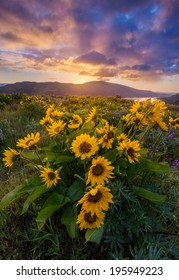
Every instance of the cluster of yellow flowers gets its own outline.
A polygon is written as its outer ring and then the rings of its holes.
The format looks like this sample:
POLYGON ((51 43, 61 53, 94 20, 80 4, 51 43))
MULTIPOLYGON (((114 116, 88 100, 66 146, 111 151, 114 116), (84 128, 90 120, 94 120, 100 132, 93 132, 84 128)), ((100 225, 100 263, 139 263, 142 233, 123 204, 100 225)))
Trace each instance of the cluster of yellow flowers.
MULTIPOLYGON (((109 160, 105 158, 103 150, 115 149, 119 158, 126 160, 131 164, 139 161, 141 156, 140 151, 141 149, 139 140, 133 140, 131 136, 124 133, 108 123, 108 121, 103 119, 96 124, 97 112, 97 108, 93 107, 86 118, 84 123, 92 122, 94 129, 92 137, 90 133, 78 133, 76 137, 72 142, 70 148, 70 152, 74 153, 75 157, 79 158, 83 161, 88 163, 88 168, 85 179, 87 191, 82 198, 78 201, 78 205, 82 204, 80 213, 77 219, 77 223, 80 229, 94 228, 98 228, 104 223, 105 213, 108 209, 113 197, 109 188, 105 186, 114 175, 114 168, 109 160)), ((166 132, 168 127, 164 119, 166 112, 166 107, 163 101, 157 100, 152 103, 150 99, 142 103, 136 100, 130 109, 130 113, 122 117, 125 127, 132 126, 134 131, 146 127, 159 127, 166 132)), ((34 150, 41 163, 38 167, 43 183, 49 188, 56 185, 60 177, 59 170, 53 170, 49 165, 45 166, 42 161, 38 152, 37 144, 40 140, 40 134, 38 131, 36 134, 32 133, 17 141, 16 146, 22 149, 19 151, 9 148, 5 151, 3 160, 6 167, 11 167, 16 159, 20 157, 24 158, 22 151, 25 149, 34 150)), ((71 118, 68 122, 64 122, 64 112, 56 109, 53 103, 46 111, 45 117, 40 120, 40 124, 45 126, 47 132, 50 137, 56 137, 62 133, 67 126, 69 130, 76 130, 80 128, 83 124, 82 118, 77 114, 73 114, 71 118)), ((168 122, 171 127, 175 128, 179 127, 179 118, 173 119, 170 115, 168 122)), ((70 135, 69 131, 66 135, 70 135)))
POLYGON ((130 110, 130 113, 123 117, 123 119, 125 122, 127 126, 133 124, 138 123, 140 129, 142 127, 154 125, 161 128, 163 130, 167 132, 168 128, 164 120, 165 113, 167 108, 164 101, 159 100, 155 100, 154 102, 151 102, 151 99, 148 99, 144 102, 135 101, 130 110))
MULTIPOLYGON (((22 149, 19 151, 9 148, 4 152, 4 156, 3 160, 6 167, 11 167, 16 159, 22 157, 20 158, 24 158, 22 154, 23 149, 26 149, 33 150, 36 152, 38 157, 39 157, 37 149, 37 144, 40 140, 40 134, 38 131, 36 134, 32 133, 23 138, 18 140, 16 146, 22 149)), ((52 186, 57 184, 57 180, 60 179, 58 172, 59 171, 54 171, 50 168, 45 168, 44 166, 40 172, 44 182, 47 186, 48 187, 52 187, 52 186)))
POLYGON ((105 187, 101 185, 97 185, 97 186, 93 188, 84 195, 82 199, 78 201, 78 204, 82 204, 81 210, 79 216, 78 214, 77 224, 79 224, 80 230, 85 229, 98 228, 104 223, 104 219, 105 215, 103 211, 107 211, 109 207, 109 203, 113 203, 112 198, 113 197, 111 193, 110 192, 109 188, 105 187))
POLYGON ((169 122, 172 128, 175 129, 179 127, 179 118, 177 118, 173 119, 170 115, 169 118, 169 122))
POLYGON ((45 100, 41 97, 33 95, 34 96, 24 96, 22 100, 21 99, 20 104, 23 108, 24 104, 32 102, 36 103, 40 104, 39 103, 45 106, 45 100))

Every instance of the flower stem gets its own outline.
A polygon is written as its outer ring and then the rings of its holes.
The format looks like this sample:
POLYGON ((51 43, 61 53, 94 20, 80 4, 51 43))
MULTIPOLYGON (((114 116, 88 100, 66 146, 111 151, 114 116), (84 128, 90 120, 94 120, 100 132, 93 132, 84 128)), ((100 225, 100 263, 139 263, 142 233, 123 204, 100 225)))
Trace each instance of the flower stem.
POLYGON ((40 170, 40 169, 37 164, 36 164, 32 161, 29 159, 25 157, 21 154, 20 153, 20 157, 33 165, 34 167, 35 168, 39 170, 40 170))
POLYGON ((44 164, 42 160, 39 155, 38 151, 36 149, 35 152, 39 160, 42 165, 43 167, 44 165, 44 164))

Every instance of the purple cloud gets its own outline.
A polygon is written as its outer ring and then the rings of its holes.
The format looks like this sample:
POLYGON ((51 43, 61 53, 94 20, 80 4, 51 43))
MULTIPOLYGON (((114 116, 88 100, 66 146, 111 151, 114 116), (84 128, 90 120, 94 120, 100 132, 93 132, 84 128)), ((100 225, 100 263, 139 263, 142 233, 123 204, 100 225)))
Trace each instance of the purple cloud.
POLYGON ((86 64, 84 63, 95 65, 103 64, 108 65, 116 65, 116 62, 114 58, 107 59, 106 56, 100 53, 95 51, 92 51, 88 53, 80 56, 75 59, 74 62, 77 63, 82 63, 86 64))
POLYGON ((132 66, 133 71, 134 70, 141 71, 149 71, 151 69, 150 65, 146 64, 142 64, 140 65, 136 65, 132 66))

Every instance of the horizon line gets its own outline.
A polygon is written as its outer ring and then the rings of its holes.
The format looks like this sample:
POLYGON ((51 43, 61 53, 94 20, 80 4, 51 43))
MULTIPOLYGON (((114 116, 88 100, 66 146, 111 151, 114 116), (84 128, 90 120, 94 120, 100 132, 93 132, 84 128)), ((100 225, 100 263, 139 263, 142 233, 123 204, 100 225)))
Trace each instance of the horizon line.
POLYGON ((63 82, 55 81, 36 81, 32 80, 34 81, 22 80, 24 81, 19 81, 8 83, 6 83, 0 82, 0 86, 13 85, 11 84, 22 83, 26 83, 24 82, 33 83, 52 83, 67 84, 78 85, 82 85, 92 83, 105 83, 118 85, 133 89, 142 91, 146 91, 154 93, 171 94, 176 94, 179 92, 171 91, 165 91, 167 92, 161 91, 155 91, 147 89, 146 90, 125 85, 120 83, 116 83, 108 81, 97 81, 95 80, 82 83, 63 82))

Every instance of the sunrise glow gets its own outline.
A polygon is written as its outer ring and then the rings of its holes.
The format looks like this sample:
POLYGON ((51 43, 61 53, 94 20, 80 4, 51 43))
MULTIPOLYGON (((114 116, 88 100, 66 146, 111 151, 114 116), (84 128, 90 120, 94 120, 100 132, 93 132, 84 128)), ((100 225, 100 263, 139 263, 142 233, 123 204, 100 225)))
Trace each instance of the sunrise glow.
POLYGON ((179 43, 178 20, 179 1, 171 0, 148 0, 134 1, 128 0, 124 1, 106 0, 102 1, 84 0, 75 1, 71 0, 38 0, 25 1, 9 0, 2 0, 0 7, 0 23, 1 27, 0 34, 0 83, 13 83, 19 81, 55 81, 76 84, 99 80, 122 84, 136 88, 165 92, 178 92, 179 85, 179 43))

